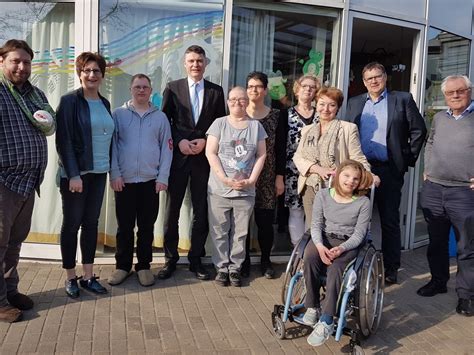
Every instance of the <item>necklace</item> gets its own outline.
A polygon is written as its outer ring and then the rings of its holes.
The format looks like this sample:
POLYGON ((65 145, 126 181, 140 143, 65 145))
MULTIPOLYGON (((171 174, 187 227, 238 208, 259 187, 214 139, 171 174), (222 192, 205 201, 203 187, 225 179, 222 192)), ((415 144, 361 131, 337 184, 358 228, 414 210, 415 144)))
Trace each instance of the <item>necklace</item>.
POLYGON ((315 110, 313 106, 309 106, 311 107, 309 108, 302 106, 296 106, 296 110, 299 114, 299 115, 304 117, 306 118, 310 118, 314 116, 314 114, 315 110), (311 114, 309 115, 305 115, 309 113, 311 114), (304 113, 306 114, 303 114, 304 113))
POLYGON ((100 131, 101 128, 103 136, 104 135, 106 135, 110 132, 107 132, 107 118, 109 117, 108 112, 105 107, 105 106, 100 98, 98 99, 87 99, 87 100, 91 108, 94 104, 96 113, 100 116, 100 122, 101 123, 97 122, 97 129, 100 131))

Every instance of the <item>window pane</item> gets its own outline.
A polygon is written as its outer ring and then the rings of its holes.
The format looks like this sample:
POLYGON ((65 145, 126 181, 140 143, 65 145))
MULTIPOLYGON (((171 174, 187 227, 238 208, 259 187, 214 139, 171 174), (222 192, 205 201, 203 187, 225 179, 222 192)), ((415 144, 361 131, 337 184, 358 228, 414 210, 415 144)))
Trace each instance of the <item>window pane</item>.
POLYGON ((223 26, 223 8, 222 1, 207 1, 203 2, 183 1, 142 1, 102 0, 100 4, 100 51, 110 63, 106 77, 105 84, 101 92, 110 99, 112 107, 117 107, 130 98, 129 83, 131 76, 137 73, 147 74, 152 80, 154 90, 153 103, 159 107, 161 106, 161 95, 167 82, 181 78, 186 76, 183 63, 184 52, 187 47, 193 44, 201 45, 205 50, 209 61, 206 71, 206 79, 220 84, 222 73, 223 26))
MULTIPOLYGON (((298 4, 286 4, 234 1, 232 24, 230 55, 230 86, 240 85, 245 87, 247 74, 252 71, 261 71, 267 74, 269 78, 269 92, 268 103, 277 108, 285 108, 294 104, 293 86, 294 80, 305 74, 312 74, 319 78, 320 82, 335 86, 336 80, 335 73, 338 44, 339 13, 333 10, 298 4)), ((275 229, 282 233, 275 234, 275 241, 272 254, 287 254, 292 249, 289 236, 285 233, 288 217, 282 203, 279 203, 277 220, 279 225, 275 229)), ((250 233, 254 236, 251 248, 252 252, 257 248, 255 228, 250 233)))
MULTIPOLYGON (((441 83, 444 78, 450 75, 458 74, 463 75, 468 75, 469 65, 470 42, 468 39, 445 32, 431 27, 428 32, 428 51, 424 110, 427 127, 429 132, 434 115, 441 110, 445 110, 448 108, 445 102, 444 97, 441 91, 441 83)), ((428 238, 427 228, 419 205, 417 211, 415 229, 415 243, 428 238)), ((418 182, 418 196, 423 184, 424 159, 423 161, 424 149, 420 156, 420 174, 418 182)))
MULTIPOLYGON (((109 64, 101 93, 110 100, 113 109, 130 100, 130 79, 134 74, 143 73, 151 77, 153 89, 152 101, 157 107, 161 107, 162 93, 167 83, 186 76, 184 65, 184 51, 191 45, 199 45, 205 49, 208 62, 205 73, 205 78, 219 84, 222 79, 223 27, 223 0, 189 1, 174 1, 152 0, 138 1, 102 0, 100 4, 99 41, 100 51, 106 58, 109 64)), ((192 216, 190 193, 186 193, 180 217, 180 232, 179 248, 186 250, 190 248, 190 224, 192 216)), ((105 246, 114 246, 116 229, 113 194, 109 191, 107 198, 107 214, 105 231, 105 246)), ((165 194, 161 194, 159 214, 155 227, 155 246, 162 247, 166 205, 165 194)))
POLYGON ((0 40, 2 44, 9 39, 21 39, 27 41, 34 51, 34 59, 32 65, 32 74, 29 80, 47 94, 50 103, 54 108, 58 103, 61 95, 74 87, 74 3, 33 2, 2 2, 0 10, 0 40))
POLYGON ((313 6, 278 4, 255 4, 236 1, 233 10, 231 44, 230 85, 245 85, 246 76, 250 72, 256 70, 265 72, 270 78, 270 95, 273 100, 285 101, 288 106, 293 99, 292 88, 294 80, 304 74, 312 74, 318 77, 320 81, 335 85, 336 79, 333 73, 338 48, 332 48, 338 42, 333 40, 338 16, 337 12, 317 8, 313 6))
MULTIPOLYGON (((2 2, 0 8, 0 45, 4 44, 7 39, 23 39, 32 47, 34 54, 30 82, 44 91, 52 107, 56 108, 62 95, 74 88, 74 17, 74 3, 39 2, 2 2)), ((58 189, 56 185, 57 156, 53 137, 48 137, 48 164, 45 174, 45 178, 41 186, 41 198, 36 198, 32 219, 32 225, 27 242, 53 243, 59 243, 59 233, 62 217, 61 204, 58 189)))

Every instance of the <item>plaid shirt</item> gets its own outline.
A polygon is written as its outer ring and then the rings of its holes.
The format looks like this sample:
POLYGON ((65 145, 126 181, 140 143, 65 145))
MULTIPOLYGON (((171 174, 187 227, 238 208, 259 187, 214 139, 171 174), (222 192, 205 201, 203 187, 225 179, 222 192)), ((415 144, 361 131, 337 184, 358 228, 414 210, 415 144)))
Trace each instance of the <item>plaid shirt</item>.
MULTIPOLYGON (((12 191, 26 197, 33 193, 36 188, 39 194, 39 186, 43 179, 45 170, 47 163, 47 143, 45 135, 33 126, 21 109, 8 89, 4 85, 0 83, 0 183, 12 191)), ((29 109, 34 112, 40 109, 27 99, 25 95, 32 89, 32 85, 26 81, 20 93, 23 97, 29 109)), ((45 95, 41 92, 42 98, 47 102, 45 95)))

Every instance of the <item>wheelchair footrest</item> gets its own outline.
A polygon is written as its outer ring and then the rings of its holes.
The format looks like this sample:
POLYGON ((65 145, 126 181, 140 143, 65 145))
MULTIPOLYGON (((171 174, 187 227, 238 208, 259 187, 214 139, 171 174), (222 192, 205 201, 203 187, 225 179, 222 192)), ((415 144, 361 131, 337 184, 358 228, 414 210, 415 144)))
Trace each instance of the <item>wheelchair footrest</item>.
POLYGON ((359 330, 356 330, 346 327, 343 329, 343 333, 351 338, 350 343, 351 349, 352 351, 353 346, 362 344, 361 343, 361 338, 359 330))

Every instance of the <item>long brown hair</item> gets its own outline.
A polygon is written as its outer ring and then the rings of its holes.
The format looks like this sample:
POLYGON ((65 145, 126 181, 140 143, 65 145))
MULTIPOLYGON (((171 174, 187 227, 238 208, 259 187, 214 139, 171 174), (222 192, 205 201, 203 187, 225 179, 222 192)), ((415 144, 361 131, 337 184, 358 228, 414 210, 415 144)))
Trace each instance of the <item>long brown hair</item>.
POLYGON ((360 163, 356 161, 348 159, 341 163, 337 169, 332 185, 335 189, 337 194, 343 195, 340 187, 339 180, 340 175, 342 171, 349 167, 359 172, 360 176, 360 181, 357 187, 354 191, 353 194, 357 196, 361 196, 366 194, 367 190, 372 186, 373 182, 373 178, 371 173, 365 170, 364 166, 360 163))

